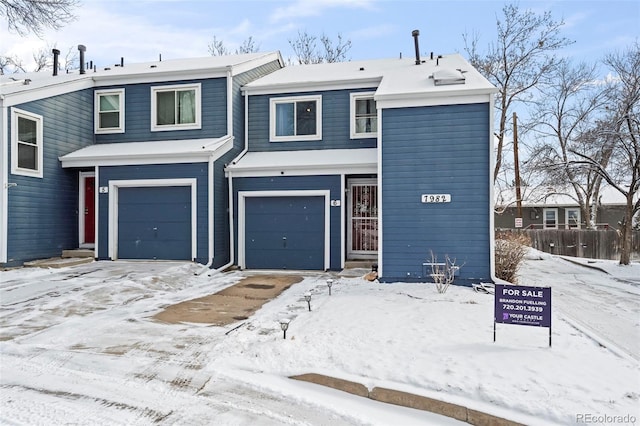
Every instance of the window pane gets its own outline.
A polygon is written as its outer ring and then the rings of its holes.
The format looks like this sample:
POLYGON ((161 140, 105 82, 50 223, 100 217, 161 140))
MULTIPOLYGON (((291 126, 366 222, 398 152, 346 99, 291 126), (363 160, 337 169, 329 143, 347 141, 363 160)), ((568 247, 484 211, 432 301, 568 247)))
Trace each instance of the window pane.
POLYGON ((363 118, 356 118, 356 133, 373 133, 377 132, 377 118, 365 117, 363 118))
POLYGON ((377 132, 377 114, 375 101, 371 98, 367 99, 356 99, 355 105, 356 107, 355 115, 356 125, 356 133, 373 133, 377 132))
POLYGON ((37 121, 28 119, 23 117, 18 117, 18 139, 19 141, 35 145, 37 144, 37 121))
POLYGON ((547 227, 555 227, 556 225, 556 212, 551 210, 547 210, 545 214, 545 222, 547 227))
POLYGON ((100 113, 99 116, 100 121, 99 126, 101 129, 110 128, 116 128, 120 127, 119 124, 119 112, 107 112, 105 113, 100 113))
POLYGON ((195 90, 190 90, 186 91, 177 91, 178 101, 178 123, 181 124, 195 123, 195 90))
POLYGON ((175 110, 176 106, 175 97, 175 92, 171 91, 166 92, 156 92, 156 115, 157 125, 170 125, 175 124, 175 110))
POLYGON ((276 106, 276 136, 289 136, 294 135, 294 103, 277 103, 276 106))
POLYGON ((18 168, 34 170, 37 170, 37 147, 32 145, 27 145, 19 142, 18 147, 18 168))
POLYGON ((100 112, 117 111, 119 110, 119 94, 112 94, 110 95, 100 95, 100 112))
POLYGON ((316 125, 316 101, 304 101, 296 103, 296 135, 312 135, 317 134, 316 125))
POLYGON ((356 115, 375 114, 376 109, 375 105, 375 101, 372 99, 356 99, 356 115))

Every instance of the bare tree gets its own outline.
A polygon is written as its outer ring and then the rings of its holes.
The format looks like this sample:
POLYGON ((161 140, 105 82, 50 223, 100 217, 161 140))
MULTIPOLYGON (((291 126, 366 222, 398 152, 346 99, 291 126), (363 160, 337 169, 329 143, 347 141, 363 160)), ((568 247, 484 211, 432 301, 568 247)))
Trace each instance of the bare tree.
POLYGON ((473 66, 475 67, 499 89, 496 99, 499 123, 497 133, 496 162, 494 170, 494 182, 498 177, 502 165, 506 131, 508 124, 507 120, 515 103, 528 101, 532 88, 542 82, 557 63, 552 53, 572 43, 567 39, 560 36, 560 30, 565 21, 555 21, 549 11, 539 14, 529 10, 520 10, 518 5, 509 4, 502 7, 503 17, 496 20, 498 36, 497 41, 489 43, 485 53, 478 51, 479 36, 463 34, 465 49, 473 66))
POLYGON ((10 31, 14 31, 21 35, 25 35, 32 32, 40 36, 46 27, 58 30, 76 17, 72 12, 79 4, 79 0, 0 0, 0 16, 6 17, 10 31))
POLYGON ((574 65, 568 60, 562 60, 549 73, 550 83, 539 88, 541 94, 537 97, 533 121, 537 123, 536 130, 541 141, 533 150, 527 166, 539 172, 544 183, 555 188, 560 192, 565 192, 568 187, 573 190, 566 192, 577 201, 588 227, 595 228, 596 224, 597 204, 602 178, 596 173, 583 167, 577 167, 570 162, 577 158, 571 151, 576 150, 597 160, 602 167, 606 169, 611 153, 610 145, 603 146, 594 141, 587 129, 591 124, 593 118, 604 106, 602 85, 596 83, 595 66, 584 63, 574 65))
POLYGON ((571 163, 591 169, 626 198, 625 214, 621 224, 621 247, 620 264, 629 265, 632 241, 633 218, 640 210, 640 45, 637 40, 633 45, 622 53, 610 54, 603 61, 616 75, 607 89, 607 97, 609 112, 607 120, 598 122, 592 131, 602 142, 611 144, 610 167, 605 168, 595 159, 576 150, 570 150, 579 158, 571 163))
MULTIPOLYGON (((53 65, 52 54, 52 50, 56 48, 56 44, 48 44, 36 51, 32 52, 32 58, 34 62, 33 68, 25 65, 23 59, 16 55, 10 56, 0 56, 0 75, 15 73, 36 72, 51 69, 53 65)), ((77 51, 74 47, 70 47, 67 51, 64 57, 62 57, 59 63, 66 71, 77 66, 78 62, 78 55, 77 51)))
POLYGON ((305 31, 298 31, 298 37, 295 39, 289 39, 289 43, 295 53, 298 64, 307 64, 330 63, 348 61, 347 54, 352 45, 351 40, 344 40, 339 33, 335 42, 324 34, 320 38, 321 48, 317 46, 317 37, 305 31))
MULTIPOLYGON (((223 40, 218 39, 214 34, 213 40, 208 47, 209 52, 211 56, 220 56, 229 55, 233 52, 227 48, 223 40)), ((242 44, 235 50, 234 54, 239 54, 254 53, 259 51, 259 47, 256 43, 252 36, 250 36, 242 42, 242 44)))

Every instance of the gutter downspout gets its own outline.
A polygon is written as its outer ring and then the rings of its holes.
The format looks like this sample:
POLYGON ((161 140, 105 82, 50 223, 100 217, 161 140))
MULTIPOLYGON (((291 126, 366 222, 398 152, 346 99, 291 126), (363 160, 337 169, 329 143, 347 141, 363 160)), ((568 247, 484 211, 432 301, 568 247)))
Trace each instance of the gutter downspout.
POLYGON ((7 235, 8 227, 8 137, 8 108, 4 104, 5 99, 4 95, 0 95, 0 162, 1 160, 0 169, 0 263, 6 263, 8 255, 8 239, 7 235))

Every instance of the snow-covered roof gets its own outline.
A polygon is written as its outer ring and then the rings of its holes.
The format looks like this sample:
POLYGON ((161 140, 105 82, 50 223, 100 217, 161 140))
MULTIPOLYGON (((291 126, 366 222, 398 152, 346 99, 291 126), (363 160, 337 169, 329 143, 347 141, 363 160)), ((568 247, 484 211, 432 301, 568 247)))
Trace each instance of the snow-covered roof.
MULTIPOLYGON (((578 206, 577 198, 572 189, 559 189, 539 187, 540 188, 522 188, 522 205, 525 207, 550 207, 573 206, 578 206)), ((626 205, 626 198, 618 191, 610 186, 606 185, 600 189, 599 199, 601 205, 626 205)), ((496 192, 496 206, 509 207, 515 207, 516 203, 515 188, 510 188, 496 192)))
POLYGON ((91 145, 60 157, 63 168, 74 167, 87 167, 111 165, 140 164, 154 164, 196 162, 207 161, 213 154, 216 158, 228 150, 223 148, 227 144, 229 148, 234 138, 227 136, 221 138, 213 139, 174 140, 145 142, 112 143, 91 145))
POLYGON ((182 78, 223 76, 229 71, 234 75, 244 72, 253 67, 276 60, 283 64, 279 51, 222 56, 213 56, 197 58, 177 59, 140 63, 128 63, 102 66, 97 66, 93 69, 87 69, 85 74, 80 74, 78 69, 67 74, 63 71, 54 77, 51 70, 38 72, 14 74, 0 76, 0 95, 6 96, 56 86, 83 81, 87 82, 87 87, 96 86, 102 84, 113 84, 118 81, 127 82, 131 80, 165 81, 182 78))
POLYGON ((389 59, 369 60, 294 66, 288 66, 247 84, 243 89, 250 94, 289 92, 303 90, 320 90, 343 86, 377 88, 376 100, 394 99, 400 97, 425 96, 431 95, 450 96, 457 94, 487 94, 496 92, 495 87, 475 69, 460 54, 450 54, 438 58, 422 60, 421 65, 416 65, 415 59, 389 59), (434 72, 449 74, 462 75, 464 82, 459 84, 436 85, 433 76, 434 72))
POLYGON ((233 176, 249 176, 259 174, 311 174, 335 172, 340 172, 348 169, 352 173, 377 173, 377 149, 373 148, 365 149, 338 149, 316 150, 288 151, 248 152, 238 161, 229 165, 226 170, 233 172, 233 176))

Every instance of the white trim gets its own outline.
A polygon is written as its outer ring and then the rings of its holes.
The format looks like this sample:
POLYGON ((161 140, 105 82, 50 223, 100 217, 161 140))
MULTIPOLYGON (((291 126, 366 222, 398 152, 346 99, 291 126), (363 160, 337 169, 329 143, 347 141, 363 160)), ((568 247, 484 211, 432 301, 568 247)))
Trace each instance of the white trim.
POLYGON ((100 202, 99 189, 99 167, 95 165, 94 169, 95 179, 95 207, 94 205, 95 214, 94 227, 95 225, 94 244, 94 255, 97 260, 99 257, 99 206, 100 202))
POLYGON ((95 181, 95 172, 79 172, 79 199, 78 214, 79 218, 78 223, 78 247, 87 247, 90 245, 95 245, 95 228, 94 231, 94 243, 88 243, 84 240, 85 228, 85 216, 83 211, 83 207, 86 203, 85 195, 86 191, 86 179, 90 177, 94 177, 94 217, 96 210, 96 200, 97 198, 95 189, 97 185, 95 181))
POLYGON ((197 259, 197 179, 193 178, 185 178, 181 179, 152 179, 130 180, 109 180, 109 196, 108 223, 110 224, 108 234, 108 256, 113 260, 118 260, 118 248, 117 244, 118 232, 118 189, 124 187, 151 187, 174 186, 191 186, 191 248, 192 252, 191 256, 192 260, 197 259))
POLYGON ((160 131, 186 130, 201 129, 202 124, 201 113, 202 106, 201 99, 201 83, 192 83, 188 84, 151 86, 151 132, 160 131), (195 90, 195 123, 165 125, 157 125, 157 93, 164 92, 188 91, 189 90, 195 90))
POLYGON ((346 80, 342 81, 338 80, 326 82, 312 82, 292 83, 278 84, 267 86, 259 86, 253 87, 251 83, 241 88, 242 92, 251 95, 262 95, 285 94, 299 92, 303 91, 306 92, 342 90, 369 89, 378 87, 383 77, 374 77, 360 80, 346 80))
POLYGON ((8 122, 9 116, 7 107, 3 106, 0 109, 0 263, 7 263, 7 248, 8 240, 7 236, 8 228, 8 139, 8 122))
MULTIPOLYGON (((322 119, 322 95, 314 95, 310 96, 275 97, 270 98, 269 114, 270 118, 269 123, 269 142, 283 142, 306 141, 316 141, 322 139, 322 130, 323 126, 322 119), (296 110, 295 102, 316 101, 316 133, 311 135, 304 135, 278 136, 276 134, 276 105, 279 104, 294 103, 294 115, 296 110)), ((294 127, 295 125, 295 117, 294 119, 294 127)))
POLYGON ((333 175, 345 173, 354 174, 373 174, 377 173, 377 164, 355 164, 351 165, 341 164, 336 166, 324 165, 315 166, 267 167, 256 169, 231 169, 234 177, 260 177, 283 176, 298 176, 321 175, 333 175))
POLYGON ((543 211, 543 229, 559 229, 559 217, 558 208, 544 208, 543 211), (549 212, 554 212, 555 214, 555 226, 547 226, 547 220, 546 213, 549 212))
POLYGON ((475 94, 470 91, 455 93, 440 93, 436 96, 432 96, 428 93, 423 93, 411 95, 397 96, 384 96, 376 95, 375 98, 378 110, 385 108, 401 108, 427 106, 437 106, 482 103, 491 102, 492 94, 488 94, 483 89, 483 93, 475 94))
POLYGON ((489 121, 488 125, 489 129, 488 139, 489 151, 488 172, 489 198, 489 226, 488 230, 490 246, 489 245, 490 259, 490 276, 493 281, 496 282, 497 278, 495 274, 495 230, 494 181, 493 177, 495 160, 494 145, 494 96, 492 93, 489 97, 489 121))
POLYGON ((94 133, 97 134, 125 133, 125 91, 124 87, 119 89, 114 89, 96 90, 94 93, 94 133), (100 97, 104 95, 119 95, 119 126, 111 128, 100 128, 100 97))
MULTIPOLYGON (((22 92, 6 94, 3 103, 6 107, 22 104, 41 99, 49 98, 59 95, 82 90, 94 87, 94 82, 88 75, 84 78, 71 81, 61 82, 55 82, 50 85, 39 88, 31 88, 22 92)), ((65 76, 59 76, 63 78, 65 76)))
POLYGON ((382 145, 383 141, 382 134, 382 122, 383 110, 378 104, 378 126, 377 149, 378 158, 377 165, 378 193, 378 200, 379 204, 378 213, 378 276, 383 278, 383 253, 384 249, 383 240, 383 196, 382 155, 382 145))
POLYGON ((340 176, 341 180, 340 203, 340 221, 341 225, 340 236, 341 258, 341 269, 344 269, 346 260, 346 239, 345 235, 346 229, 346 207, 345 202, 346 180, 346 176, 343 172, 340 176))
POLYGON ((16 108, 12 108, 11 113, 11 173, 15 175, 42 178, 44 169, 43 158, 44 143, 43 138, 43 127, 44 123, 42 115, 36 114, 16 108), (20 117, 36 122, 36 170, 19 168, 18 163, 18 120, 20 117))
POLYGON ((352 139, 373 138, 377 137, 377 132, 359 133, 356 130, 356 101, 363 99, 371 99, 375 101, 374 96, 376 92, 355 92, 350 94, 350 138, 352 139))
POLYGON ((238 266, 242 269, 246 269, 245 248, 245 199, 251 197, 299 197, 322 196, 325 200, 325 224, 324 247, 324 270, 330 269, 330 190, 284 190, 282 191, 238 191, 238 266))

